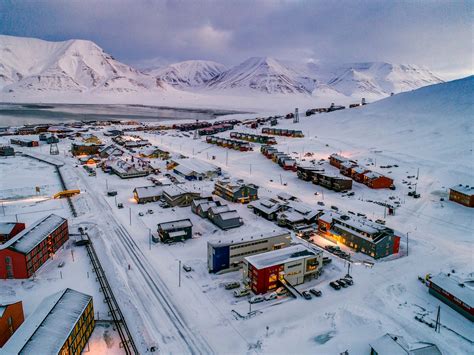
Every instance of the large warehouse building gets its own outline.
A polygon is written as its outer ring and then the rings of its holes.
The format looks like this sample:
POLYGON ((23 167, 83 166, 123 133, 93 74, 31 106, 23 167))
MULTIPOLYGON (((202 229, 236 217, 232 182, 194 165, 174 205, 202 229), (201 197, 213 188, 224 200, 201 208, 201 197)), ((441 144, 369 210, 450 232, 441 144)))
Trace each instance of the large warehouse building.
POLYGON ((254 293, 259 294, 265 293, 278 287, 283 282, 289 283, 293 286, 301 284, 313 278, 317 277, 322 267, 323 253, 321 250, 316 251, 299 244, 282 249, 251 256, 244 258, 244 282, 248 283, 254 293))
POLYGON ((80 354, 84 348, 95 326, 93 303, 92 296, 67 288, 44 299, 36 309, 17 330, 8 341, 2 349, 2 354, 10 355, 17 354, 59 354, 63 355, 76 354, 80 354))
POLYGON ((69 239, 68 225, 67 220, 54 214, 52 214, 41 219, 31 226, 21 232, 5 243, 0 245, 0 279, 15 278, 29 278, 69 239))
POLYGON ((208 241, 208 267, 209 271, 214 273, 219 272, 232 271, 241 267, 244 257, 284 248, 290 246, 291 242, 291 236, 289 232, 284 231, 241 237, 229 240, 208 241))

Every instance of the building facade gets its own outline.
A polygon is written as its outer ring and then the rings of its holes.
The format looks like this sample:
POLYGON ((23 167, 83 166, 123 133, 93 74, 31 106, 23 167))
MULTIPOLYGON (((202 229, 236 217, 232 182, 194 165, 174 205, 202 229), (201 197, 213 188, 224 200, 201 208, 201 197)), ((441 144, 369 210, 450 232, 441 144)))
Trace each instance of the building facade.
POLYGON ((19 354, 23 355, 36 354, 52 354, 67 355, 80 354, 85 347, 94 328, 95 324, 93 302, 92 296, 67 288, 44 299, 36 309, 17 330, 10 338, 2 349, 7 354, 19 354))
POLYGON ((9 240, 25 229, 25 225, 24 223, 12 222, 0 222, 0 244, 7 242, 9 240))
POLYGON ((68 225, 67 220, 57 215, 52 214, 38 221, 28 228, 24 230, 8 241, 0 246, 0 279, 15 278, 29 278, 69 239, 68 225))
POLYGON ((461 185, 457 185, 450 188, 449 196, 449 200, 463 205, 469 207, 474 207, 474 187, 466 185, 465 186, 461 185))
POLYGON ((245 257, 288 247, 291 243, 291 235, 287 232, 282 231, 241 237, 236 237, 229 240, 225 240, 211 241, 207 243, 208 255, 208 270, 212 273, 232 271, 242 267, 244 258, 245 257))
POLYGON ((352 218, 348 216, 330 212, 328 212, 319 217, 318 222, 318 233, 325 238, 336 243, 341 243, 353 249, 358 252, 361 252, 376 259, 382 258, 399 252, 400 241, 400 237, 395 235, 393 230, 385 226, 362 219, 352 218))
POLYGON ((242 180, 230 180, 227 179, 223 180, 219 180, 215 183, 214 190, 214 194, 232 202, 245 203, 258 199, 258 186, 254 185, 255 184, 246 183, 242 180))
POLYGON ((19 302, 0 303, 0 349, 4 345, 24 321, 24 316, 22 302, 18 301, 19 302))
MULTIPOLYGON (((182 220, 171 221, 167 222, 158 224, 157 232, 160 239, 162 243, 168 243, 182 241, 192 238, 192 231, 193 223, 188 219, 184 219, 182 220)), ((153 237, 155 242, 158 242, 155 237, 153 237)))
POLYGON ((294 286, 301 284, 311 279, 318 277, 322 269, 323 252, 310 249, 300 244, 277 250, 276 250, 244 258, 244 280, 250 287, 255 294, 260 294, 268 292, 275 289, 284 282, 294 286))

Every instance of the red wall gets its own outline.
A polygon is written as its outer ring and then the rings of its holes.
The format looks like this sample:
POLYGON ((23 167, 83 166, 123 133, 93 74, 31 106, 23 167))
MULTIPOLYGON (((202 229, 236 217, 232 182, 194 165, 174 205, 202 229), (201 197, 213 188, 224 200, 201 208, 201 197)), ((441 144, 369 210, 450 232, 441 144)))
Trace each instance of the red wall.
POLYGON ((0 250, 0 279, 7 279, 6 261, 6 257, 11 257, 12 261, 13 271, 13 278, 28 278, 27 270, 26 265, 26 256, 22 254, 12 250, 8 249, 3 249, 5 250, 0 250))
POLYGON ((10 234, 6 235, 0 235, 0 241, 5 242, 9 240, 19 233, 20 232, 25 229, 25 224, 23 223, 16 223, 12 230, 11 230, 10 234))
POLYGON ((393 254, 395 254, 399 252, 400 240, 401 238, 398 236, 394 236, 395 240, 394 238, 393 249, 393 254))
POLYGON ((368 186, 375 189, 382 188, 388 188, 393 184, 393 180, 387 177, 383 176, 376 179, 369 181, 368 186))
POLYGON ((19 301, 10 305, 8 305, 2 317, 0 317, 0 347, 2 347, 12 335, 12 331, 15 332, 18 328, 24 321, 24 317, 22 303, 23 302, 19 301), (12 316, 12 328, 11 330, 8 324, 8 319, 12 316))

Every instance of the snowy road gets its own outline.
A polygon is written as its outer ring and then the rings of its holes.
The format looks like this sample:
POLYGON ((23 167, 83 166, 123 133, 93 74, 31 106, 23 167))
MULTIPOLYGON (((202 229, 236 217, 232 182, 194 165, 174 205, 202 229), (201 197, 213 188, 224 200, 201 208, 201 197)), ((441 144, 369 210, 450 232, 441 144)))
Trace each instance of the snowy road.
MULTIPOLYGON (((97 222, 105 237, 114 241, 110 245, 113 254, 117 256, 116 260, 121 266, 130 265, 130 271, 126 281, 131 290, 130 295, 132 304, 136 307, 144 324, 143 328, 148 334, 147 338, 152 339, 158 334, 164 339, 173 339, 173 341, 160 342, 160 351, 197 354, 211 354, 215 352, 197 330, 190 327, 173 302, 173 298, 166 285, 140 249, 134 239, 127 230, 115 217, 110 211, 110 207, 100 194, 93 193, 87 193, 95 211, 102 211, 97 215, 97 222)), ((76 170, 72 169, 89 192, 94 190, 87 178, 76 170)))

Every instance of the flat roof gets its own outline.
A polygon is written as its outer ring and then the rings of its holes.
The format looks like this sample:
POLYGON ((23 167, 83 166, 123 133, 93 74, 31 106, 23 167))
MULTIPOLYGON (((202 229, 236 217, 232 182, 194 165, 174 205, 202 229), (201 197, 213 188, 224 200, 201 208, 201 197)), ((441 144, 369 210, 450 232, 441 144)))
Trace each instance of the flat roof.
POLYGON ((450 188, 451 190, 470 196, 474 195, 474 186, 472 185, 465 185, 459 184, 450 188))
POLYGON ((13 229, 17 224, 16 222, 0 222, 0 235, 6 235, 10 234, 13 229))
POLYGON ((37 221, 32 225, 18 234, 2 245, 0 245, 0 250, 2 249, 11 248, 21 253, 26 254, 42 241, 51 233, 59 227, 67 219, 54 214, 49 215, 37 221))
MULTIPOLYGON (((429 279, 431 280, 429 281, 438 286, 457 298, 470 307, 474 307, 474 289, 470 285, 466 284, 466 280, 459 279, 454 275, 449 276, 445 273, 441 273, 429 279), (460 286, 461 283, 465 286, 460 286)), ((474 280, 470 280, 473 285, 474 287, 474 280)))
POLYGON ((298 244, 293 246, 256 255, 245 257, 245 260, 250 264, 259 269, 265 268, 277 265, 285 264, 289 262, 307 258, 308 257, 316 256, 316 253, 312 250, 300 244, 298 244))
POLYGON ((226 246, 245 244, 249 242, 280 237, 283 236, 287 237, 291 240, 291 234, 287 231, 282 230, 280 231, 276 231, 259 234, 255 234, 247 235, 242 236, 239 232, 235 239, 228 240, 228 236, 224 241, 223 239, 208 241, 208 245, 215 247, 226 246))
POLYGON ((1 350, 7 354, 34 354, 40 352, 44 354, 58 354, 80 317, 91 300, 92 296, 67 288, 44 299, 36 309, 17 330, 7 342, 1 350))
POLYGON ((173 161, 179 165, 174 169, 179 168, 182 173, 186 173, 195 172, 199 174, 205 174, 209 172, 214 172, 220 170, 217 166, 203 161, 192 158, 185 159, 173 159, 173 161))

